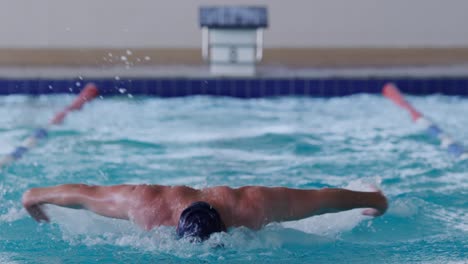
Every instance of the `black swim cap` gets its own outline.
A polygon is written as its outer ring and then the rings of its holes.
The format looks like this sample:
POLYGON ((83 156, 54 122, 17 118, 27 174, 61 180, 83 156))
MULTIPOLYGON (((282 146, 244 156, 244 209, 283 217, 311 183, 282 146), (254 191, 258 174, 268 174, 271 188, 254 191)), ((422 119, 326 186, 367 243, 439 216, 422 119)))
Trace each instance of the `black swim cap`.
POLYGON ((181 214, 177 228, 177 234, 179 238, 188 237, 194 238, 202 241, 208 239, 212 233, 226 231, 226 228, 220 217, 219 213, 209 204, 205 202, 200 201, 192 204, 184 210, 181 214))

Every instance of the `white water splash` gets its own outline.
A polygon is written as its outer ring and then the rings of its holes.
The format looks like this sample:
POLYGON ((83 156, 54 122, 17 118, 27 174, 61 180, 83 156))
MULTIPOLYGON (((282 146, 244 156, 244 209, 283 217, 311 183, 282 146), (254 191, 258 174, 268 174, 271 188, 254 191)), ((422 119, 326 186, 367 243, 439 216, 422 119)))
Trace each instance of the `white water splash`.
POLYGON ((12 259, 18 254, 11 253, 1 252, 0 255, 0 263, 5 264, 16 264, 21 263, 13 260, 12 259))
POLYGON ((27 215, 26 211, 21 208, 13 207, 12 208, 8 208, 7 212, 4 214, 0 215, 0 222, 8 222, 10 223, 20 219, 26 217, 27 215))

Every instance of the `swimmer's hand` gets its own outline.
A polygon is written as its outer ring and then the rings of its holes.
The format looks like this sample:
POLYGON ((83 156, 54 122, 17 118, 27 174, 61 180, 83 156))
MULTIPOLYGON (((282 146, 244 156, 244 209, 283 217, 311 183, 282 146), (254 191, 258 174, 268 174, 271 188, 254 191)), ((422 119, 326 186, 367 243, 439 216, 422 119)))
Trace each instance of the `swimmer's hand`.
POLYGON ((25 207, 25 208, 32 217, 38 222, 43 222, 41 221, 48 222, 50 221, 47 215, 45 214, 40 205, 31 205, 33 206, 25 207))
POLYGON ((384 214, 388 208, 388 203, 387 199, 381 190, 380 190, 374 186, 372 189, 374 190, 375 195, 373 199, 373 208, 365 209, 362 213, 363 215, 375 217, 380 216, 384 214))
POLYGON ((34 198, 34 196, 31 191, 28 191, 24 193, 22 200, 23 205, 27 212, 38 222, 48 222, 50 221, 48 217, 44 212, 41 204, 36 202, 34 198))

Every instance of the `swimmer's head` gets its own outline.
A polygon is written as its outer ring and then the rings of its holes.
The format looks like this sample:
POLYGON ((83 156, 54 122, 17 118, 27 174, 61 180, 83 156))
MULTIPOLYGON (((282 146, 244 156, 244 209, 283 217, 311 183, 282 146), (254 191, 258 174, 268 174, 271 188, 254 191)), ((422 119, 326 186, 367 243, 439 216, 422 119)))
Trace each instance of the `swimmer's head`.
POLYGON ((177 234, 179 238, 188 237, 197 240, 202 241, 208 239, 212 233, 226 231, 226 228, 220 217, 219 213, 209 204, 205 202, 200 201, 192 204, 184 210, 181 214, 177 228, 177 234))

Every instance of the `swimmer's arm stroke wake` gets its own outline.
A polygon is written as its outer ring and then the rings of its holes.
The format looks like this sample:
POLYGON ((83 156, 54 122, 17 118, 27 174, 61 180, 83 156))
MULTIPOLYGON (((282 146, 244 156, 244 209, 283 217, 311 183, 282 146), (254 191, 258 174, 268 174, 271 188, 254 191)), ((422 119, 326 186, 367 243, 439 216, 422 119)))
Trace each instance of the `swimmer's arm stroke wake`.
POLYGON ((136 186, 128 185, 104 186, 93 186, 82 184, 66 184, 58 186, 41 188, 33 188, 24 193, 22 200, 23 206, 34 219, 39 222, 44 221, 49 222, 49 219, 42 209, 42 205, 47 204, 51 204, 63 207, 78 209, 86 209, 100 215, 108 217, 128 220, 130 211, 135 205, 136 199, 130 199, 135 197, 133 191, 136 186))

